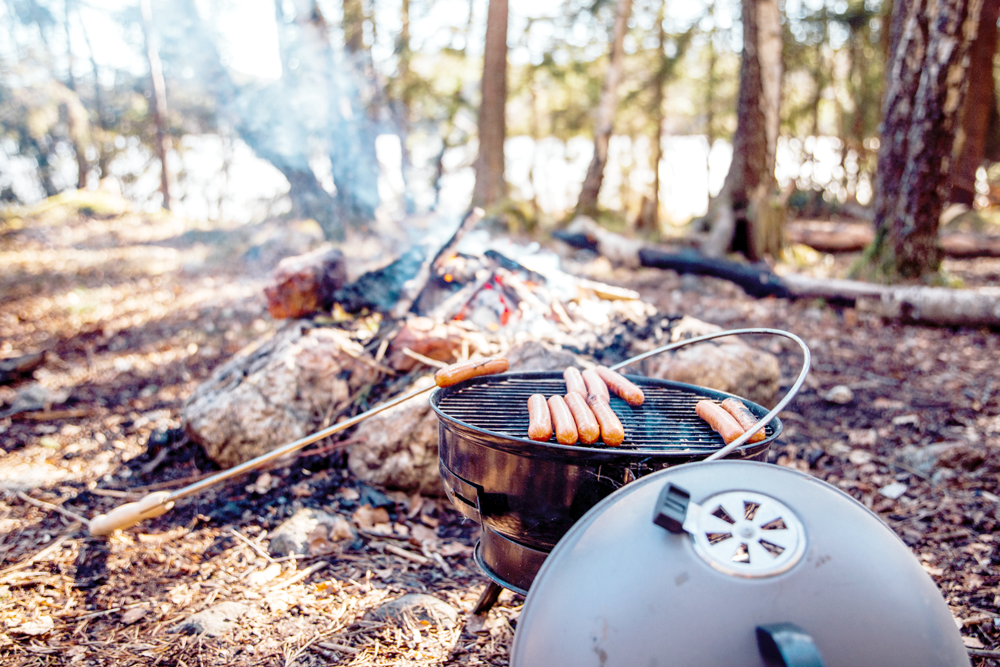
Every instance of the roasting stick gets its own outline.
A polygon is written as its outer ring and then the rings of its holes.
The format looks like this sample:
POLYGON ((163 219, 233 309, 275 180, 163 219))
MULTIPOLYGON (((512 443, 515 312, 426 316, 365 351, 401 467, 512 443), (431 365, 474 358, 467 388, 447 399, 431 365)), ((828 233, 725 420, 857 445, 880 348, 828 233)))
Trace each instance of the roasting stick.
POLYGON ((801 388, 810 369, 811 361, 811 354, 807 345, 796 335, 785 331, 767 328, 750 328, 746 329, 729 330, 700 336, 666 345, 636 356, 609 367, 613 371, 658 354, 692 344, 726 336, 764 334, 781 336, 792 340, 800 346, 803 354, 803 361, 801 371, 789 390, 774 408, 743 434, 721 449, 708 456, 705 461, 721 459, 745 443, 756 433, 762 429, 787 406, 801 388))
POLYGON ((367 418, 427 392, 437 387, 448 387, 473 377, 505 372, 509 366, 505 358, 491 358, 457 364, 439 370, 435 375, 435 383, 391 400, 354 417, 287 444, 241 464, 173 491, 159 491, 151 493, 137 501, 124 504, 105 514, 98 515, 89 521, 89 532, 95 536, 107 535, 117 530, 131 527, 144 520, 160 516, 172 509, 176 501, 198 493, 218 483, 252 470, 305 447, 317 441, 353 426, 367 418))

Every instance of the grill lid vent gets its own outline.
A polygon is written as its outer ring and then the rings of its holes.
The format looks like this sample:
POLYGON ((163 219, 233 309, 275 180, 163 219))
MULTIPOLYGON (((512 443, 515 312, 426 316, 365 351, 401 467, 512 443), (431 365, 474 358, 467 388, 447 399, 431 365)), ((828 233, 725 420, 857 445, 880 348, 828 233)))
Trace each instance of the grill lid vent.
POLYGON ((791 510, 781 502, 763 494, 745 491, 731 491, 712 495, 700 504, 702 510, 692 523, 685 522, 685 529, 690 528, 696 553, 712 567, 729 575, 748 578, 761 578, 777 575, 790 569, 800 560, 805 550, 806 536, 802 524, 791 510))

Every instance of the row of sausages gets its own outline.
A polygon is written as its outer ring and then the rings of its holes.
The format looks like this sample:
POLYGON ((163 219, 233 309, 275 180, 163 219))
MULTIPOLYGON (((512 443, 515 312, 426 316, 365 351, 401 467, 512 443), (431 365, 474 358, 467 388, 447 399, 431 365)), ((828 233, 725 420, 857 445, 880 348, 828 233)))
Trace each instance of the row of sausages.
POLYGON ((572 445, 577 443, 592 444, 601 439, 607 446, 620 446, 624 440, 624 427, 610 406, 610 391, 615 393, 633 406, 640 406, 645 398, 639 387, 614 371, 602 366, 581 372, 573 367, 567 368, 564 374, 567 390, 566 396, 554 395, 547 399, 541 394, 532 394, 528 400, 529 425, 528 438, 545 443, 555 433, 557 442, 564 445, 572 445))

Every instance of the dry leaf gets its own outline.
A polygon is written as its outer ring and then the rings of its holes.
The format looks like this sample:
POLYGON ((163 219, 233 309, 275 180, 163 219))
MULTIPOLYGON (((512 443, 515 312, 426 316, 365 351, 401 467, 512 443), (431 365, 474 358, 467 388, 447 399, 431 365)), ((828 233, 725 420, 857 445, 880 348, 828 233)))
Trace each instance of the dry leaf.
POLYGON ((13 630, 24 635, 36 636, 45 634, 51 631, 54 627, 53 619, 49 616, 42 616, 32 621, 25 622, 13 630))
POLYGON ((334 552, 337 548, 335 543, 330 540, 329 531, 329 526, 322 524, 318 524, 309 534, 307 540, 307 552, 309 556, 326 555, 334 552))
POLYGON ((348 539, 352 540, 356 537, 353 529, 349 522, 343 517, 337 514, 330 530, 330 539, 334 541, 348 539))
POLYGON ((299 498, 311 496, 312 492, 310 485, 304 481, 290 487, 290 491, 293 496, 299 498))
POLYGON ((338 494, 344 499, 348 501, 357 501, 360 497, 360 493, 356 489, 350 488, 342 488, 338 490, 338 494))
POLYGON ((273 563, 263 570, 256 571, 250 574, 247 578, 247 582, 250 586, 259 587, 270 582, 281 574, 282 568, 280 564, 273 563))
MULTIPOLYGON (((390 518, 388 512, 385 508, 372 508, 370 504, 365 504, 356 510, 352 516, 354 523, 364 530, 375 532, 373 529, 378 524, 388 524, 390 518)), ((390 526, 387 534, 391 534, 391 528, 390 526)))

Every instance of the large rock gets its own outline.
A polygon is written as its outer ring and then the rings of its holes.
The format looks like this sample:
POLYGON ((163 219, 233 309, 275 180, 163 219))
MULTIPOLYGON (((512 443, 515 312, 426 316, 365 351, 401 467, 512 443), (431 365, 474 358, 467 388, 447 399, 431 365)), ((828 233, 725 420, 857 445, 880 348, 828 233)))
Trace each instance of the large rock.
POLYGON ((735 337, 727 337, 720 342, 709 341, 682 348, 674 352, 660 355, 646 361, 646 370, 649 376, 706 387, 734 394, 767 407, 775 405, 779 388, 780 368, 778 360, 774 355, 748 346, 735 337))
POLYGON ((295 322, 255 349, 241 354, 220 368, 211 379, 199 386, 183 405, 182 414, 187 432, 204 447, 209 457, 225 468, 254 458, 316 430, 324 416, 335 414, 348 405, 351 396, 362 387, 377 380, 374 364, 362 347, 344 332, 333 328, 305 328, 301 322, 295 322))
MULTIPOLYGON (((358 442, 350 448, 348 463, 350 469, 360 480, 388 488, 428 495, 443 495, 438 466, 438 420, 429 403, 429 394, 425 394, 368 418, 359 425, 353 437, 358 442)), ((417 381, 407 392, 433 383, 433 378, 426 376, 417 381)))
POLYGON ((560 373, 570 366, 585 367, 574 354, 560 348, 548 345, 535 341, 528 341, 514 346, 504 355, 510 363, 510 370, 518 372, 527 371, 559 371, 560 373))

